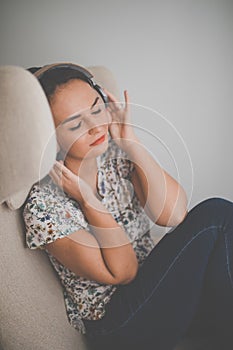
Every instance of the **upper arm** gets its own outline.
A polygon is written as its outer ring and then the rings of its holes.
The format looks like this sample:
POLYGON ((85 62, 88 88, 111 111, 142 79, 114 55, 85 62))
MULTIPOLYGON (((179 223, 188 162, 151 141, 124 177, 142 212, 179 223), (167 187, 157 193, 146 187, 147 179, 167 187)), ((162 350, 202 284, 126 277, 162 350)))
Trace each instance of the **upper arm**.
POLYGON ((121 281, 117 281, 110 272, 105 264, 97 241, 93 235, 88 232, 84 230, 79 230, 69 235, 69 236, 58 239, 52 243, 46 244, 45 249, 55 257, 59 262, 70 270, 78 276, 93 280, 99 283, 110 284, 117 284, 121 281))
MULTIPOLYGON (((149 218, 158 225, 163 226, 172 226, 172 224, 168 224, 171 217, 174 209, 174 204, 178 199, 181 190, 183 194, 183 189, 176 180, 169 175, 165 170, 163 170, 165 176, 167 192, 170 196, 166 198, 166 201, 158 218, 157 219, 146 205, 146 196, 143 192, 140 182, 139 178, 136 171, 133 171, 131 177, 131 181, 134 187, 135 192, 139 200, 141 205, 144 209, 149 218)), ((184 214, 187 215, 187 209, 184 214)), ((180 222, 183 220, 182 218, 180 222)))
POLYGON ((130 179, 133 185, 134 189, 135 192, 139 200, 142 207, 144 208, 146 203, 146 199, 145 195, 142 190, 138 176, 136 171, 134 171, 131 173, 131 177, 130 179))

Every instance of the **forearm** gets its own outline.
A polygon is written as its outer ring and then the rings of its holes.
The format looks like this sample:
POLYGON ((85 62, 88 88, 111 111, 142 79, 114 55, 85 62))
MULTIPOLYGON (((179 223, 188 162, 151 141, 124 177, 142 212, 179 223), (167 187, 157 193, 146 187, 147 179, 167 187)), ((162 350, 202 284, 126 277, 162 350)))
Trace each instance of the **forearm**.
POLYGON ((105 264, 111 274, 115 278, 120 280, 125 279, 132 279, 136 275, 138 267, 137 257, 131 244, 125 232, 117 223, 111 215, 97 198, 93 196, 81 204, 84 214, 100 247, 105 264))
POLYGON ((133 141, 128 143, 127 152, 130 159, 134 162, 135 170, 144 200, 144 206, 145 210, 154 222, 158 221, 161 226, 173 226, 178 224, 182 219, 186 213, 187 201, 186 193, 180 184, 165 171, 159 165, 137 138, 136 137, 133 141))

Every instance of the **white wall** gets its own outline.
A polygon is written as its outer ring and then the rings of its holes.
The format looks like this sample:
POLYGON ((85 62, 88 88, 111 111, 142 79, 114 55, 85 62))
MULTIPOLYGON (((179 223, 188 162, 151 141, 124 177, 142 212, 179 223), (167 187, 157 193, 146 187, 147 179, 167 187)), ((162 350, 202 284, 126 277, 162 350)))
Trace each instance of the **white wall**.
POLYGON ((233 200, 233 161, 232 157, 233 105, 232 91, 233 81, 233 0, 195 0, 145 1, 69 0, 48 0, 44 1, 22 0, 6 0, 1 2, 0 19, 0 64, 13 64, 25 67, 61 61, 70 61, 85 65, 105 65, 115 73, 122 91, 127 88, 131 97, 131 102, 145 107, 134 107, 136 119, 145 130, 142 135, 145 142, 152 150, 157 160, 177 179, 177 174, 189 197, 189 207, 210 196, 220 196, 233 200), (160 114, 150 112, 148 108, 158 111, 160 114))

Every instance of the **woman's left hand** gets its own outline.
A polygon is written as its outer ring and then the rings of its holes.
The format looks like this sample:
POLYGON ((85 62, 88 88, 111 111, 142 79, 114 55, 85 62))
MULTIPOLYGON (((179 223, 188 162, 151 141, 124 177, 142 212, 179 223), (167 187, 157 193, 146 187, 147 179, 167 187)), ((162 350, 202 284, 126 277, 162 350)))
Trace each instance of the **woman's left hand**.
POLYGON ((109 100, 108 106, 108 110, 112 118, 111 123, 109 127, 109 131, 112 138, 121 148, 126 150, 128 145, 132 144, 132 141, 137 141, 137 138, 134 132, 133 127, 130 116, 129 97, 127 90, 124 91, 125 105, 124 107, 118 102, 115 96, 105 89, 107 95, 109 100))
POLYGON ((50 171, 49 174, 55 184, 57 185, 65 192, 74 199, 81 204, 88 202, 90 198, 93 198, 94 194, 91 188, 87 182, 79 176, 74 174, 73 172, 64 165, 64 162, 60 160, 61 161, 56 161, 53 167, 50 171))

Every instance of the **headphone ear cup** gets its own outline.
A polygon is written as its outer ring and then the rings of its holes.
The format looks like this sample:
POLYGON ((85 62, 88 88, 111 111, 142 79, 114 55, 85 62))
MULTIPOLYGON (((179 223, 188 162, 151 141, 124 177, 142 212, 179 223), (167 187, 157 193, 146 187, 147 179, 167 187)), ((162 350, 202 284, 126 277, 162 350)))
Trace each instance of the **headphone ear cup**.
POLYGON ((101 87, 97 84, 95 84, 94 87, 96 91, 100 94, 105 104, 106 104, 110 101, 108 101, 108 97, 101 87))

